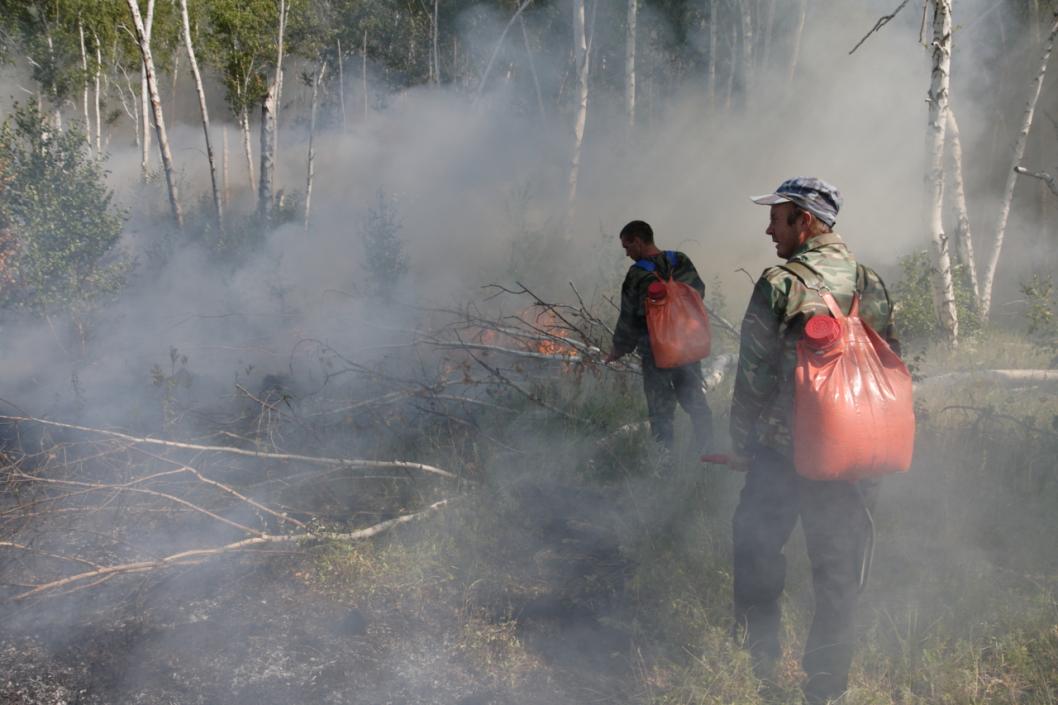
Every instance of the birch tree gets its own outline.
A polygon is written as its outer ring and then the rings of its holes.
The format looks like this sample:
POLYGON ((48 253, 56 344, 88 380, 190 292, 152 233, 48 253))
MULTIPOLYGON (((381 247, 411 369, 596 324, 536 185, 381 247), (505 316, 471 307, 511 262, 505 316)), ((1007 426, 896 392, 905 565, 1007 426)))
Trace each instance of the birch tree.
POLYGON ((927 134, 929 161, 927 180, 929 192, 929 229, 935 252, 939 280, 936 287, 940 322, 950 343, 958 344, 958 323, 948 237, 944 231, 943 221, 944 169, 944 153, 949 97, 952 27, 951 0, 931 0, 933 8, 932 77, 929 92, 929 118, 927 134))
MULTIPOLYGON (((147 88, 150 99, 150 105, 154 120, 168 191, 172 214, 177 227, 183 229, 183 216, 179 200, 172 157, 167 135, 151 50, 149 40, 137 0, 127 0, 134 26, 137 42, 139 46, 147 88)), ((153 0, 148 0, 149 4, 153 4, 153 0)))
POLYGON ((187 0, 180 0, 180 8, 183 31, 183 36, 189 60, 190 67, 195 84, 198 98, 207 156, 209 166, 213 199, 218 228, 224 230, 224 221, 223 202, 221 197, 214 154, 210 132, 210 122, 205 92, 194 48, 191 31, 187 0))
POLYGON ((636 34, 637 12, 637 0, 628 0, 625 69, 625 98, 628 129, 631 131, 635 126, 636 90, 636 34))
POLYGON ((1058 19, 1051 27, 1036 75, 1033 80, 1017 138, 1013 150, 1012 162, 1008 172, 991 251, 985 271, 981 289, 980 312, 983 321, 988 321, 991 309, 994 279, 1000 256, 1018 175, 1016 168, 1022 161, 1048 65, 1058 31, 1058 19))
POLYGON ((974 253, 973 240, 966 198, 963 171, 963 158, 960 134, 955 114, 949 105, 947 117, 948 140, 951 148, 951 167, 952 183, 951 196, 953 201, 957 220, 956 239, 961 261, 966 265, 975 302, 979 300, 980 292, 974 253))
POLYGON ((574 139, 569 176, 566 227, 567 239, 573 224, 577 188, 583 140, 588 108, 588 91, 589 55, 586 31, 585 5, 583 0, 573 0, 573 49, 577 86, 574 132, 574 139))

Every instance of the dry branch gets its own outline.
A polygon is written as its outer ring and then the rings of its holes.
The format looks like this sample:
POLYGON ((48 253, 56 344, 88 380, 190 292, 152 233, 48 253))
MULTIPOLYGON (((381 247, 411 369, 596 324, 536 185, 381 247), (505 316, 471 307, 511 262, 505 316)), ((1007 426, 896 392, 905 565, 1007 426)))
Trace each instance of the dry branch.
POLYGON ((1019 174, 1042 180, 1053 194, 1058 195, 1058 180, 1053 176, 1045 172, 1034 172, 1017 165, 1014 169, 1014 171, 1019 174))
POLYGON ((993 369, 991 370, 982 370, 951 372, 928 377, 916 384, 918 388, 926 388, 945 387, 964 382, 987 382, 1009 387, 1042 385, 1058 383, 1058 370, 1042 369, 993 369))
POLYGON ((350 532, 326 532, 283 535, 264 534, 212 548, 186 550, 155 560, 142 561, 102 567, 38 585, 32 589, 17 595, 12 599, 18 601, 92 579, 108 579, 116 575, 150 571, 168 567, 197 563, 204 559, 238 551, 242 551, 269 544, 323 541, 335 541, 340 542, 362 540, 376 536, 402 524, 423 518, 448 504, 451 500, 445 499, 433 503, 421 511, 396 517, 365 528, 350 532))
POLYGON ((849 55, 853 54, 859 47, 867 41, 867 39, 880 30, 891 21, 895 18, 898 13, 908 4, 909 0, 903 0, 899 6, 891 13, 880 18, 868 33, 849 51, 849 55))
POLYGON ((382 461, 359 459, 336 458, 256 451, 224 446, 194 444, 146 437, 138 437, 118 432, 30 417, 0 415, 0 421, 35 423, 48 426, 97 434, 125 440, 137 444, 144 444, 208 452, 218 452, 269 460, 294 461, 325 465, 355 468, 397 468, 409 470, 416 470, 452 479, 458 479, 457 475, 437 467, 425 464, 398 460, 382 461))

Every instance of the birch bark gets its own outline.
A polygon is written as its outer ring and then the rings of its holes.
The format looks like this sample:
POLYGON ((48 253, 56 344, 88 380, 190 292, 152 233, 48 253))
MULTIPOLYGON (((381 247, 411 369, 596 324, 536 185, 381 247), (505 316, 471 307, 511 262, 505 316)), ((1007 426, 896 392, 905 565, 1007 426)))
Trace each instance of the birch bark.
MULTIPOLYGON (((150 129, 151 129, 150 120, 151 109, 150 104, 150 92, 145 64, 141 64, 141 89, 140 93, 141 101, 139 110, 142 120, 140 128, 141 135, 140 139, 141 153, 141 171, 142 179, 146 182, 149 176, 151 140, 150 129)), ((144 29, 143 40, 137 40, 141 44, 146 43, 149 47, 152 32, 155 4, 155 0, 147 0, 146 15, 142 24, 144 29)), ((129 0, 130 8, 135 1, 136 3, 135 13, 139 15, 138 0, 129 0)))
POLYGON ((206 150, 210 173, 212 192, 218 228, 223 232, 224 226, 224 210, 217 175, 214 152, 211 139, 209 117, 205 93, 192 41, 187 0, 180 0, 180 8, 183 31, 183 37, 189 60, 190 67, 195 83, 198 97, 206 150))
POLYGON ((576 113, 574 125, 574 140, 569 177, 566 225, 566 235, 569 239, 573 221, 583 140, 588 107, 588 81, 589 59, 586 34, 584 0, 573 0, 573 49, 577 81, 577 92, 576 113))
POLYGON ((84 134, 90 151, 93 149, 92 136, 92 128, 89 110, 89 89, 87 53, 85 43, 83 22, 79 19, 78 24, 80 47, 80 54, 82 67, 83 99, 83 117, 85 125, 84 134))
POLYGON ((636 90, 636 35, 637 13, 637 0, 628 0, 625 75, 625 97, 628 128, 630 132, 635 126, 636 90))
POLYGON ((929 121, 927 130, 929 163, 927 178, 930 198, 929 217, 929 228, 936 255, 938 280, 935 288, 938 313, 941 325, 950 343, 955 346, 958 341, 958 324, 949 247, 950 243, 943 227, 944 153, 949 97, 952 22, 951 13, 951 0, 931 0, 934 8, 932 50, 932 77, 929 92, 929 121))
POLYGON ((312 192, 314 176, 314 163, 315 159, 314 140, 317 119, 318 97, 318 90, 326 71, 327 65, 325 60, 320 66, 313 81, 307 163, 307 169, 304 214, 304 228, 306 232, 309 230, 312 192))
POLYGON ((955 115, 949 104, 947 127, 951 149, 952 195, 956 212, 957 222, 956 240, 961 259, 966 265, 975 301, 980 297, 971 227, 967 205, 963 172, 963 164, 960 134, 955 115))
POLYGON ((987 321, 989 317, 992 301, 994 279, 1003 243, 1014 191, 1018 175, 1015 167, 1019 166, 1024 154, 1036 107, 1058 30, 1058 20, 1051 27, 1037 73, 1032 84, 1029 99, 1027 103, 1018 135, 1014 146, 1012 163, 1008 173, 992 248, 983 279, 979 310, 983 321, 987 321))
MULTIPOLYGON (((179 200, 171 151, 167 135, 148 34, 141 15, 137 0, 127 0, 134 24, 135 32, 142 59, 143 69, 157 136, 165 175, 172 214, 178 228, 183 229, 183 216, 179 200)), ((153 8, 153 0, 149 0, 149 7, 153 8)))

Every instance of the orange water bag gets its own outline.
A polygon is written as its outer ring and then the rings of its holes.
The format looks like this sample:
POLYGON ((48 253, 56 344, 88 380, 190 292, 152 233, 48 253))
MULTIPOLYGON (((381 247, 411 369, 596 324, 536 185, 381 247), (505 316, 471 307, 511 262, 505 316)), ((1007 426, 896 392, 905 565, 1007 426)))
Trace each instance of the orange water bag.
POLYGON ((855 295, 849 316, 844 316, 830 292, 822 289, 821 294, 833 317, 817 315, 807 321, 803 337, 797 344, 794 415, 792 426, 795 468, 801 476, 814 480, 859 480, 908 470, 912 460, 915 430, 911 376, 906 366, 881 337, 859 318, 859 293, 855 295))
POLYGON ((710 354, 711 338, 708 315, 703 302, 697 291, 689 285, 671 279, 665 280, 659 278, 649 285, 645 305, 648 332, 654 361, 658 368, 673 368, 699 361, 710 354))

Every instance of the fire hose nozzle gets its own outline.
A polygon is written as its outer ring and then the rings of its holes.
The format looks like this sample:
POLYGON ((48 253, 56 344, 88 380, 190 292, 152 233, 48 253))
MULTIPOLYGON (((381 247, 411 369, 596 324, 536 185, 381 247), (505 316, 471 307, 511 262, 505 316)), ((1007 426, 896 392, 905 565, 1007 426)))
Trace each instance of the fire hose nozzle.
POLYGON ((726 454, 704 454, 700 456, 701 462, 722 465, 730 465, 730 456, 726 454))

